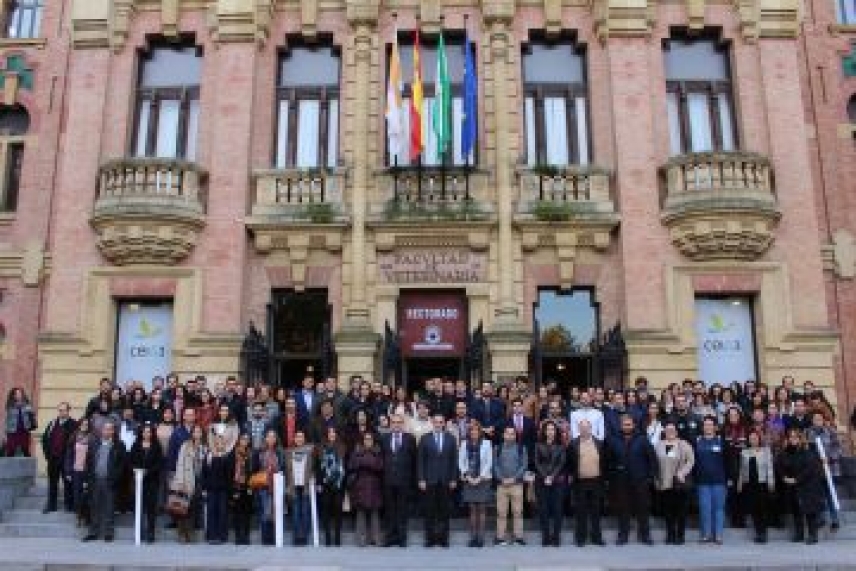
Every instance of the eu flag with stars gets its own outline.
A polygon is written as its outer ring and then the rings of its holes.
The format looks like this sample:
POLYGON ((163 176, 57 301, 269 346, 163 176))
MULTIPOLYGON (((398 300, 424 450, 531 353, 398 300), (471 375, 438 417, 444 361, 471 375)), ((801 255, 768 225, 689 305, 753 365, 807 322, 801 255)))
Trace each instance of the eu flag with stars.
POLYGON ((465 52, 463 110, 461 137, 461 152, 468 165, 475 149, 477 138, 477 116, 478 104, 477 99, 478 85, 473 48, 467 31, 467 35, 464 48, 465 52))

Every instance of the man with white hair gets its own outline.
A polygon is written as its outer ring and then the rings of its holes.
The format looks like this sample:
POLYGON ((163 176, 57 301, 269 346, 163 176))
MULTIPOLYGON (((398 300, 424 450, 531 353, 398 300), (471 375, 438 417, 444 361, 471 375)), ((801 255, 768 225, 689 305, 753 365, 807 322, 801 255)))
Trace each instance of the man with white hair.
POLYGON ((591 424, 592 434, 597 440, 603 440, 605 432, 604 417, 602 412, 592 406, 592 398, 589 391, 583 391, 580 396, 580 407, 570 413, 570 427, 572 440, 580 437, 580 432, 579 425, 580 421, 585 420, 591 424))

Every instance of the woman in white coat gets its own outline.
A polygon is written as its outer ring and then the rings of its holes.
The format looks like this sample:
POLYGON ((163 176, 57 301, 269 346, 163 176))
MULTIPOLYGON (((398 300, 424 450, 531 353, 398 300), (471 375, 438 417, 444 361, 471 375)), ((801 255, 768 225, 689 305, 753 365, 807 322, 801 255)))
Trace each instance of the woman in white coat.
POLYGON ((492 474, 493 452, 490 441, 485 438, 481 424, 477 421, 471 419, 467 434, 467 438, 459 444, 458 463, 462 481, 461 497, 463 502, 469 506, 471 539, 469 543, 469 547, 484 547, 484 542, 486 511, 486 505, 492 501, 492 490, 491 486, 492 474))

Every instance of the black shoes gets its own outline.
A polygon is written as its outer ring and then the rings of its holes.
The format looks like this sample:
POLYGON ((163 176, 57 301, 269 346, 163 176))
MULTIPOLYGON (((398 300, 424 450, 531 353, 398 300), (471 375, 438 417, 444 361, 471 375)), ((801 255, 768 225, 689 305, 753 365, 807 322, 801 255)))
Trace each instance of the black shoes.
POLYGON ((113 542, 114 538, 115 537, 111 534, 108 534, 104 536, 104 541, 107 542, 113 542))
POLYGON ((89 542, 94 541, 98 539, 98 536, 94 534, 87 534, 86 536, 82 538, 83 543, 84 542, 89 542))
POLYGON ((628 539, 626 535, 622 534, 620 534, 617 539, 616 541, 616 545, 623 546, 621 545, 625 545, 628 543, 628 539))

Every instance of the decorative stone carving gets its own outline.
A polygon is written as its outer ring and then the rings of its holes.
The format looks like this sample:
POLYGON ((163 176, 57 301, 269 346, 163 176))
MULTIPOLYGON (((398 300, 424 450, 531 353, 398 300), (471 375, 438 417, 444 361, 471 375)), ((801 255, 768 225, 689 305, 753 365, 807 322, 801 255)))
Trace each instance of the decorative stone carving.
POLYGON ((0 278, 20 278, 25 287, 38 287, 50 271, 50 255, 44 251, 42 244, 38 242, 32 242, 27 244, 23 250, 0 248, 0 278))
POLYGON ((543 0, 543 7, 545 32, 549 35, 558 35, 562 29, 562 0, 543 0))
POLYGON ((178 36, 179 31, 178 27, 180 12, 180 0, 161 0, 161 20, 162 32, 164 36, 174 38, 178 36))
POLYGON ((780 215, 771 186, 770 164, 766 157, 750 153, 733 152, 687 154, 672 158, 662 170, 665 176, 667 195, 661 217, 663 222, 670 230, 672 242, 684 255, 695 260, 730 259, 752 260, 758 258, 767 250, 774 240, 774 230, 780 215))
POLYGON ((800 10, 800 0, 735 0, 735 6, 740 17, 741 29, 746 40, 753 41, 759 38, 774 37, 795 38, 799 32, 800 10))
POLYGON ((370 26, 374 26, 377 22, 379 14, 379 6, 380 0, 346 0, 346 13, 348 21, 355 27, 361 24, 370 26))
POLYGON ((441 28, 442 10, 442 0, 421 0, 419 16, 420 30, 424 33, 435 33, 439 32, 441 28))
POLYGON ((822 254, 825 270, 834 272, 837 277, 844 279, 852 279, 856 278, 856 240, 850 232, 844 229, 838 229, 833 236, 832 243, 822 247, 822 254))
POLYGON ((314 38, 317 34, 318 0, 300 0, 301 26, 301 30, 302 36, 309 39, 314 38))
POLYGON ((591 0, 595 24, 595 33, 599 40, 603 42, 610 36, 649 36, 655 22, 656 3, 648 0, 591 0))
POLYGON ((482 0, 482 12, 485 23, 490 24, 499 21, 509 25, 515 16, 515 0, 482 0))
POLYGON ((264 43, 269 36, 275 0, 218 0, 211 4, 211 15, 212 35, 218 42, 253 42, 264 43))
POLYGON ((205 224, 204 205, 200 197, 200 180, 204 175, 192 164, 179 161, 155 159, 124 159, 107 163, 101 167, 99 190, 91 223, 98 235, 97 244, 103 255, 117 265, 144 264, 171 265, 179 262, 189 254, 195 245, 197 236, 205 224))
POLYGON ((135 12, 135 0, 73 0, 71 13, 72 45, 77 49, 90 48, 111 48, 116 51, 121 50, 124 46, 128 36, 131 17, 135 12))
POLYGON ((694 31, 700 31, 704 28, 705 22, 705 16, 706 0, 686 0, 686 5, 688 20, 688 29, 694 31))

